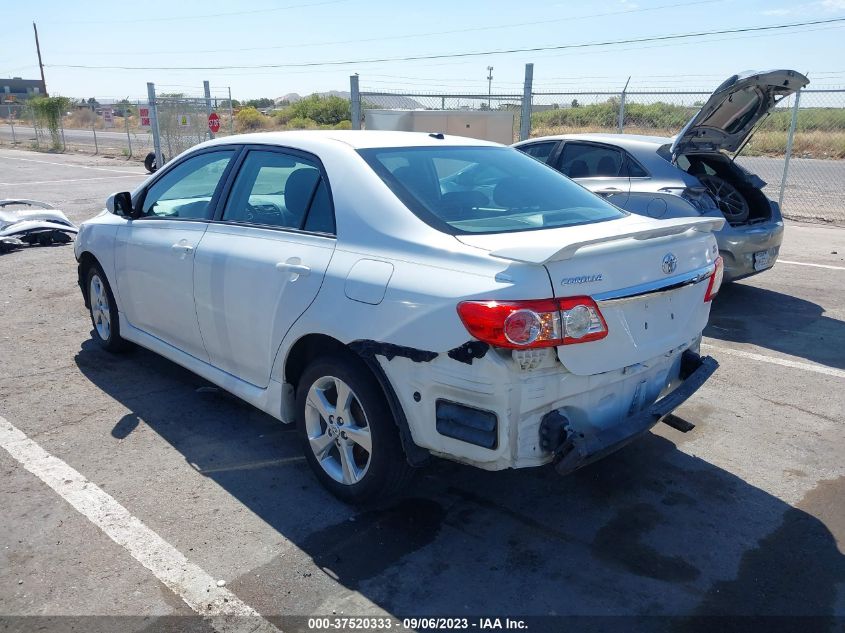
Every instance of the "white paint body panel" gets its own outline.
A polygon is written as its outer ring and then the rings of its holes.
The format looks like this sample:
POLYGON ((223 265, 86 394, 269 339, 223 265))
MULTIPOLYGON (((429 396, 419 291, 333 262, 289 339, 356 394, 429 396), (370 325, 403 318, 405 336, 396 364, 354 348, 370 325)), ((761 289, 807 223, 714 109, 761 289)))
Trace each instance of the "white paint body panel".
POLYGON ((522 369, 509 350, 492 349, 470 364, 453 359, 448 352, 472 340, 457 314, 457 303, 470 299, 512 300, 595 294, 657 279, 663 253, 674 252, 681 273, 711 264, 717 253, 710 225, 667 227, 659 221, 637 217, 597 224, 602 243, 582 244, 562 258, 559 253, 567 244, 591 239, 589 226, 493 236, 454 236, 438 231, 412 214, 356 152, 357 148, 418 145, 488 145, 484 141, 382 132, 307 132, 246 135, 212 141, 199 147, 237 143, 291 147, 318 156, 327 174, 336 216, 337 238, 276 229, 198 222, 196 228, 169 229, 163 221, 133 221, 106 213, 84 223, 74 249, 78 259, 88 252, 100 262, 115 294, 122 321, 123 336, 184 366, 283 421, 292 422, 292 385, 287 384, 285 366, 291 348, 305 335, 322 334, 345 344, 368 340, 438 353, 432 362, 375 356, 405 414, 414 443, 437 454, 490 469, 536 465, 552 459, 537 447, 539 418, 553 409, 565 410, 583 427, 616 424, 626 415, 637 388, 653 399, 677 379, 680 354, 697 343, 710 311, 703 299, 705 283, 683 288, 658 305, 633 302, 629 307, 600 304, 613 334, 603 341, 550 350, 536 369, 522 369), (496 449, 487 449, 438 434, 433 409, 439 397, 497 413, 500 437, 496 449), (196 240, 190 260, 165 251, 165 247, 182 240, 196 240), (560 283, 563 278, 602 272, 601 281, 570 288, 560 283), (275 266, 290 261, 310 267, 308 275, 294 275, 275 266), (633 224, 650 239, 610 239, 631 233, 633 224), (633 331, 653 319, 655 336, 633 331), (144 235, 155 228, 163 230, 160 238, 144 235))
POLYGON ((193 292, 194 254, 207 227, 205 222, 146 219, 128 223, 118 228, 114 245, 115 285, 119 290, 121 311, 125 316, 125 322, 162 340, 201 360, 208 360, 197 321, 193 292))
POLYGON ((211 224, 197 248, 194 264, 194 291, 197 319, 211 364, 256 386, 266 387, 279 344, 291 325, 306 309, 317 295, 335 246, 336 239, 254 227, 211 224), (305 266, 310 270, 307 275, 293 273, 284 268, 287 263, 305 266))

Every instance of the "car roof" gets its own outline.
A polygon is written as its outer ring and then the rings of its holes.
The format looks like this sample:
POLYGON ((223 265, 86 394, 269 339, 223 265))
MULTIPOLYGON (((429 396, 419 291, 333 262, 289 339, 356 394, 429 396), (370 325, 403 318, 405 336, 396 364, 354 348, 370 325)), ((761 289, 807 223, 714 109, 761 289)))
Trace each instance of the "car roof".
POLYGON ((327 144, 342 144, 356 149, 398 147, 443 146, 480 146, 503 147, 500 144, 472 138, 444 134, 436 136, 432 133, 391 131, 359 130, 304 130, 297 131, 263 132, 222 137, 204 144, 208 145, 238 143, 247 144, 251 143, 283 146, 295 145, 304 149, 313 144, 314 149, 327 144))
POLYGON ((516 145, 521 145, 530 142, 538 142, 546 140, 577 140, 608 143, 616 145, 628 149, 632 149, 636 148, 645 149, 645 146, 651 146, 652 149, 671 143, 673 137, 663 137, 657 136, 611 133, 582 133, 580 134, 569 134, 555 135, 533 138, 522 142, 516 145))

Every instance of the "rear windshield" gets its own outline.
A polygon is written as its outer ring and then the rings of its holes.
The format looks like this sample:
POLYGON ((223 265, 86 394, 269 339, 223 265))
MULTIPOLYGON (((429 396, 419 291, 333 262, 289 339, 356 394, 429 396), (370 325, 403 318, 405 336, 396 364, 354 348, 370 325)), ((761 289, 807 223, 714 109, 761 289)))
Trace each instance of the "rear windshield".
POLYGON ((555 170, 512 148, 446 146, 442 147, 408 147, 358 150, 362 156, 406 206, 423 220, 441 230, 452 233, 496 233, 543 229, 598 222, 623 217, 626 213, 573 182, 555 170))

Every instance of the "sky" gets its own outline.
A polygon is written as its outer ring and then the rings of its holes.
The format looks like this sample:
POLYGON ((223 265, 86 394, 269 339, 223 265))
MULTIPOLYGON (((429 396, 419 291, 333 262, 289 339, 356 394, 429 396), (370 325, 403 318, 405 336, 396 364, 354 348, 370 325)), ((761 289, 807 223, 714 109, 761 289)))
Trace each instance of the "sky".
POLYGON ((500 94, 521 92, 525 63, 534 63, 534 90, 620 90, 630 75, 630 89, 685 90, 712 89, 728 76, 745 69, 789 68, 808 73, 813 87, 845 87, 845 22, 678 39, 499 54, 492 51, 567 46, 845 18, 845 0, 608 0, 545 2, 534 0, 430 0, 411 2, 396 0, 254 0, 250 3, 212 0, 137 0, 130 2, 46 0, 0 0, 0 13, 4 27, 0 47, 0 76, 39 77, 32 22, 38 25, 48 92, 71 97, 145 98, 147 82, 155 82, 158 90, 201 95, 203 79, 210 81, 214 95, 224 97, 230 87, 235 100, 349 89, 349 75, 358 73, 362 89, 487 93, 487 66, 493 66, 492 92, 500 94), (467 54, 481 55, 400 61, 396 58, 467 54))

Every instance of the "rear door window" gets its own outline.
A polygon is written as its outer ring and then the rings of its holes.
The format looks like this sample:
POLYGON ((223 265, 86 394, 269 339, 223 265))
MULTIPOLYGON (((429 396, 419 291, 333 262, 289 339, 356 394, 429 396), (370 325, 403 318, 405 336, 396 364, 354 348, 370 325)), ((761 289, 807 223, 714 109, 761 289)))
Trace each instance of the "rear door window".
POLYGON ((548 142, 542 142, 521 146, 517 149, 534 158, 541 162, 546 163, 558 142, 559 141, 550 141, 548 142))
POLYGON ((317 164, 313 161, 296 155, 273 151, 251 150, 243 161, 234 183, 223 213, 222 220, 227 221, 293 229, 301 229, 334 234, 334 217, 327 185, 317 164))
POLYGON ((563 173, 573 179, 597 177, 612 177, 627 176, 623 173, 624 155, 621 150, 607 146, 575 142, 566 142, 558 160, 557 168, 563 173))

